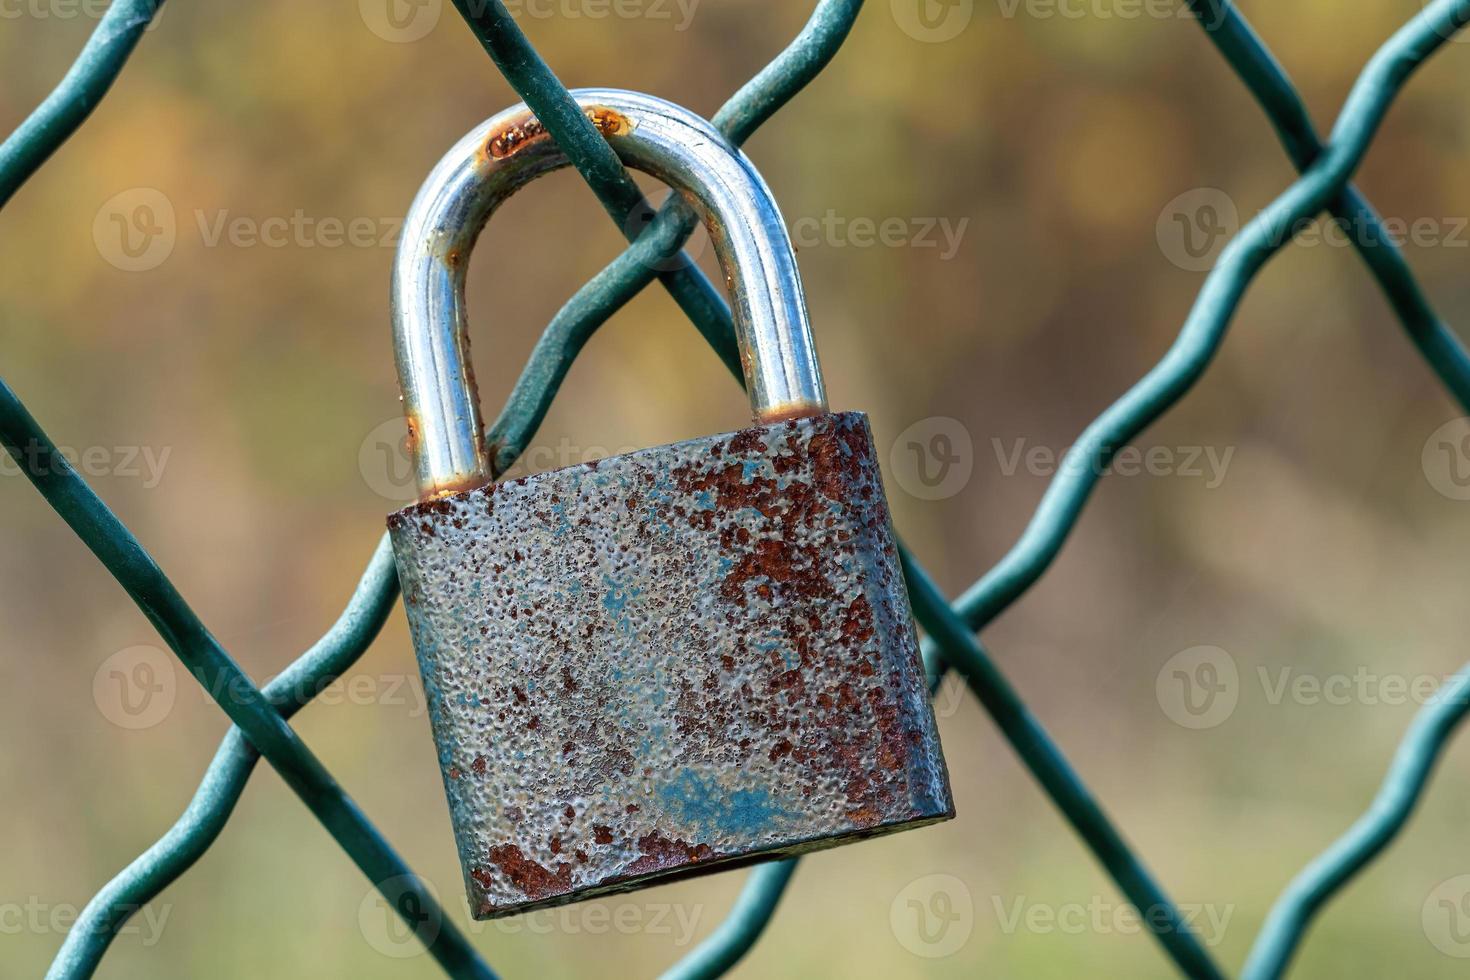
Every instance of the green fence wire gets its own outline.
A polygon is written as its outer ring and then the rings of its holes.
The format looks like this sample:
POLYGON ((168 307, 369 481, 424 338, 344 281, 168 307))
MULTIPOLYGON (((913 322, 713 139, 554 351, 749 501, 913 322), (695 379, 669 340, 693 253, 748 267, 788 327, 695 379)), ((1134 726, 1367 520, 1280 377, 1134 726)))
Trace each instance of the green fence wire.
MULTIPOLYGON (((1058 554, 1113 454, 1183 397, 1208 366, 1251 279, 1288 240, 1296 223, 1324 211, 1380 229, 1373 206, 1349 183, 1393 99, 1410 75, 1470 18, 1470 0, 1434 0, 1382 46, 1361 72, 1326 143, 1321 142, 1292 82, 1229 0, 1184 0, 1219 51, 1262 106, 1301 177, 1233 237, 1205 282, 1173 346, 1149 372, 1083 432, 1076 446, 1095 466, 1065 468, 1052 482, 1016 545, 952 607, 907 550, 902 557, 916 617, 926 633, 923 654, 933 687, 950 668, 962 676, 1029 770, 1142 918, 1183 976, 1225 976, 974 635, 1030 589, 1058 554)), ((156 563, 70 466, 8 386, 0 381, 0 440, 51 506, 109 570, 234 723, 186 811, 172 829, 96 894, 64 941, 48 976, 90 977, 128 917, 186 871, 219 836, 260 756, 274 767, 454 978, 495 976, 438 905, 287 723, 326 683, 350 670, 378 633, 398 597, 392 555, 382 540, 343 615, 327 634, 265 689, 256 688, 197 618, 156 563)), ((720 293, 679 250, 693 223, 687 209, 672 201, 623 253, 575 294, 548 325, 490 434, 499 473, 508 469, 533 437, 570 365, 597 327, 657 278, 738 379, 740 375, 728 307, 720 293)), ((1434 763, 1470 707, 1469 665, 1415 719, 1370 810, 1291 883, 1268 915, 1243 971, 1249 980, 1282 976, 1315 914, 1400 832, 1426 787, 1434 763)), ((503 74, 542 120, 621 229, 640 226, 626 217, 649 208, 633 181, 498 0, 455 0, 455 6, 503 74)), ((163 0, 114 0, 71 70, 41 106, 0 147, 0 203, 2 207, 82 123, 108 91, 163 0)), ((821 0, 798 37, 717 112, 714 122, 738 144, 821 73, 841 46, 862 6, 861 0, 821 0)), ((1459 404, 1470 412, 1470 356, 1433 311, 1390 235, 1361 236, 1357 248, 1414 344, 1459 404)), ((725 922, 665 976, 714 978, 738 963, 769 923, 798 862, 788 861, 756 868, 725 922)))

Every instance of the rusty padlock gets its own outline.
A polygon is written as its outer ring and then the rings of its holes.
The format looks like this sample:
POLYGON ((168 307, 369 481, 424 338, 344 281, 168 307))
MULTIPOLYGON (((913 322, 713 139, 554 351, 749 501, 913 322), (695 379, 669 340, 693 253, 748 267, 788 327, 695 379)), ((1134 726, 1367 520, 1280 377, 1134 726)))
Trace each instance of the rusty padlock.
POLYGON ((828 412, 793 250, 771 193, 748 159, 706 121, 661 99, 617 90, 578 90, 575 97, 623 161, 674 186, 705 220, 729 285, 755 427, 495 483, 470 362, 463 287, 469 253, 489 216, 516 189, 568 160, 525 107, 511 108, 472 131, 435 169, 410 210, 393 275, 394 341, 421 499, 388 519, 473 915, 494 918, 733 866, 789 856, 951 818, 953 805, 866 415, 828 412))

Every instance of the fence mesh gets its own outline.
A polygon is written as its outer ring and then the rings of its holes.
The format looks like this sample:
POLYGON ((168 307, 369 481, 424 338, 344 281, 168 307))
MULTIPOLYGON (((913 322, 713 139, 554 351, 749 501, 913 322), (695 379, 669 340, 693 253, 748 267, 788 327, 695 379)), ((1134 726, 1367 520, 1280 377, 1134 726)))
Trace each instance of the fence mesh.
MULTIPOLYGON (((1354 244, 1411 340, 1458 404, 1470 413, 1470 356, 1432 308, 1370 202, 1350 182, 1391 103, 1411 74, 1470 19, 1470 0, 1433 0, 1384 44, 1362 69, 1327 140, 1322 141, 1288 75, 1229 0, 1186 0, 1185 5, 1264 111, 1300 176, 1232 239, 1205 280, 1174 344, 1149 372, 1080 434, 1075 451, 1095 464, 1065 468, 1052 480, 1024 533, 1007 554, 952 605, 907 550, 902 558, 932 686, 949 670, 957 670, 1034 777, 1117 885, 1180 972, 1193 978, 1226 976, 975 636, 1040 578, 1062 547, 1112 456, 1179 400, 1205 371, 1254 275, 1292 238, 1285 231, 1324 210, 1380 233, 1357 238, 1354 244)), ((234 722, 185 813, 164 836, 107 884, 89 903, 51 966, 51 977, 90 977, 128 917, 190 868, 222 831, 260 756, 264 756, 453 977, 496 976, 415 876, 287 723, 316 691, 351 669, 376 636, 397 600, 397 578, 387 541, 381 541, 344 613, 323 638, 264 689, 255 686, 183 600, 163 571, 69 464, 9 387, 0 381, 0 440, 42 495, 132 597, 172 650, 234 722)), ((683 205, 672 201, 618 257, 571 298, 547 326, 502 413, 488 431, 500 473, 528 446, 575 357, 598 327, 657 278, 737 378, 741 377, 729 309, 720 291, 679 250, 691 224, 683 205)), ((1252 979, 1282 976, 1314 915, 1402 830, 1441 751, 1470 706, 1469 665, 1439 691, 1413 722, 1369 811, 1293 880, 1269 913, 1241 974, 1252 979)), ((455 6, 496 65, 556 139, 618 226, 629 234, 628 213, 647 206, 635 183, 499 0, 454 0, 455 6)), ((101 102, 164 0, 114 0, 71 70, 41 106, 0 146, 1 208, 101 102)), ((820 0, 799 36, 722 107, 713 121, 738 145, 817 77, 837 53, 862 7, 862 0, 820 0)), ((727 918, 666 977, 713 977, 725 973, 753 946, 772 917, 798 862, 789 861, 757 867, 727 918)))

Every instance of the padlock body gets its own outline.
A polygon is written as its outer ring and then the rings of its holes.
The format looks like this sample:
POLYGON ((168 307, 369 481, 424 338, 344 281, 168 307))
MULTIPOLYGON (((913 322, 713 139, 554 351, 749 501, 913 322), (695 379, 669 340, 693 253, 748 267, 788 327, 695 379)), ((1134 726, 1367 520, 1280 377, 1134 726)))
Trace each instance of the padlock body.
POLYGON ((860 412, 783 422, 582 464, 410 506, 389 519, 413 641, 417 653, 473 915, 490 919, 734 865, 788 856, 949 818, 953 805, 868 423, 860 412))

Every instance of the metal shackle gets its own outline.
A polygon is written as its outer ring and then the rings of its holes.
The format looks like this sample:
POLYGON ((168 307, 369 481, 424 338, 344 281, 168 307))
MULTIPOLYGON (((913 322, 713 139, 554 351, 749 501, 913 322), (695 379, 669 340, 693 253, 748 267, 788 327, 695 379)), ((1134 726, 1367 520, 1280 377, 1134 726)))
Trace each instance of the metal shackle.
MULTIPOLYGON (((532 179, 567 165, 569 160, 523 103, 500 113, 470 132, 434 168, 408 212, 392 275, 392 315, 395 351, 420 501, 484 485, 494 479, 470 357, 465 285, 469 256, 479 234, 497 207, 532 179)), ((826 413, 825 394, 793 248, 772 193, 748 159, 705 119, 662 99, 618 89, 579 89, 571 93, 624 163, 666 183, 683 196, 707 226, 731 293, 733 318, 753 414, 759 424, 826 413)))

